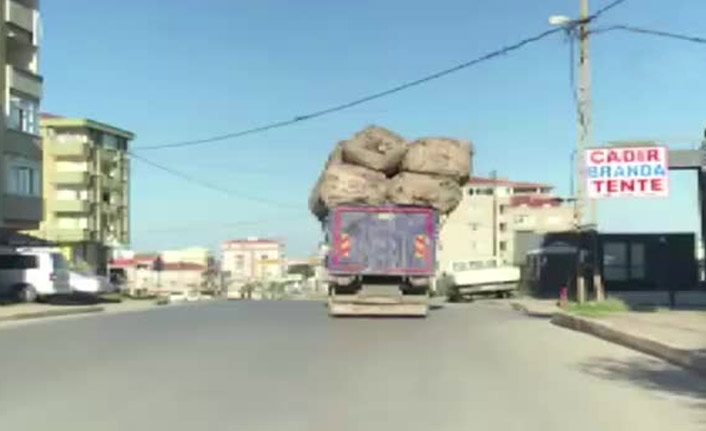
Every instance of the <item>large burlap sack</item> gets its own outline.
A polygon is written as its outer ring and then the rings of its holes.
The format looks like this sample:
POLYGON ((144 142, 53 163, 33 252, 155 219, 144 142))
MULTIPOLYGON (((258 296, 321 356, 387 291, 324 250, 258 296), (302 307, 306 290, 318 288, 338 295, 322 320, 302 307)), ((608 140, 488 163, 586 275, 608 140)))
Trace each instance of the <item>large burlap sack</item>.
POLYGON ((471 165, 472 149, 471 143, 467 141, 448 138, 424 138, 413 141, 410 145, 402 161, 402 171, 454 177, 459 183, 464 183, 469 177, 471 165))
POLYGON ((402 137, 386 129, 376 126, 369 126, 342 144, 343 156, 343 160, 347 163, 354 164, 378 171, 382 172, 389 176, 393 175, 399 171, 400 164, 407 150, 407 143, 402 137))
POLYGON ((379 205, 385 202, 387 193, 388 181, 384 174, 359 166, 347 164, 331 164, 325 170, 312 191, 309 201, 309 207, 313 214, 319 218, 324 217, 330 208, 342 204, 358 204, 379 205))
POLYGON ((343 147, 344 141, 340 141, 334 148, 330 154, 325 165, 325 169, 326 168, 333 164, 339 164, 343 163, 343 147))
POLYGON ((309 208, 312 214, 320 220, 324 218, 328 212, 328 209, 321 199, 320 194, 320 186, 324 175, 321 175, 310 192, 308 203, 309 208))
POLYGON ((451 177, 438 176, 406 172, 402 172, 391 179, 388 191, 388 200, 393 203, 403 205, 415 205, 432 207, 442 214, 448 214, 456 208, 462 199, 462 190, 458 183, 451 177))

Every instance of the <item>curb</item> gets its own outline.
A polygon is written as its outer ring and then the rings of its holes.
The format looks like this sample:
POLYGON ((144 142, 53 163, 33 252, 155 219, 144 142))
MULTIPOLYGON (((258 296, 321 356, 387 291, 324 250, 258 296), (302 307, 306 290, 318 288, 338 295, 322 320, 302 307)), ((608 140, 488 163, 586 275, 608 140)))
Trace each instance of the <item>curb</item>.
POLYGON ((706 377, 706 355, 699 355, 687 350, 676 348, 643 336, 628 333, 617 329, 608 324, 591 319, 571 315, 564 313, 556 313, 551 319, 551 323, 558 326, 582 332, 641 352, 664 360, 671 363, 694 371, 706 377))
POLYGON ((41 311, 31 312, 25 312, 7 316, 0 316, 0 322, 9 321, 23 320, 65 316, 100 312, 104 311, 104 307, 100 306, 92 306, 88 307, 75 309, 67 309, 61 310, 61 309, 41 311))
POLYGON ((557 312, 553 311, 549 312, 541 312, 531 311, 528 307, 523 304, 516 302, 511 302, 510 305, 513 309, 517 311, 525 314, 531 317, 551 319, 557 312))

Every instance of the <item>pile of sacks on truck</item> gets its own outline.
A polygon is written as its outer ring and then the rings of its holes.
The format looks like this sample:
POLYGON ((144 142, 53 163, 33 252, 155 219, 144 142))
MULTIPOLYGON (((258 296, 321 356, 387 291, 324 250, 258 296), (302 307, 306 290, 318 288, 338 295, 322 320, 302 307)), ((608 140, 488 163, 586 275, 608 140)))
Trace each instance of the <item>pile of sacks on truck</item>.
POLYGON ((470 141, 441 137, 422 138, 409 142, 400 136, 382 127, 369 126, 349 139, 338 143, 331 153, 319 178, 311 192, 309 206, 312 213, 321 220, 325 218, 330 208, 344 204, 379 205, 383 204, 410 205, 432 207, 442 215, 448 214, 457 207, 462 197, 462 186, 469 178, 472 149, 470 141))

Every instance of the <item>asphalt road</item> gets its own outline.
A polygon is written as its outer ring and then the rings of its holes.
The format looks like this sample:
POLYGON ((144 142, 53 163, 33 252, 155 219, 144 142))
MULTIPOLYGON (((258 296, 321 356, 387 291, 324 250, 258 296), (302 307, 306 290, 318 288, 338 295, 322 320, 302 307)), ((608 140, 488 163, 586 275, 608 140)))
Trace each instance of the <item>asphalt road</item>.
POLYGON ((146 312, 88 317, 0 328, 0 427, 4 430, 329 430, 531 430, 706 430, 706 380, 635 352, 516 313, 505 306, 478 303, 435 310, 427 320, 389 319, 329 319, 321 302, 222 302, 158 309, 146 312))

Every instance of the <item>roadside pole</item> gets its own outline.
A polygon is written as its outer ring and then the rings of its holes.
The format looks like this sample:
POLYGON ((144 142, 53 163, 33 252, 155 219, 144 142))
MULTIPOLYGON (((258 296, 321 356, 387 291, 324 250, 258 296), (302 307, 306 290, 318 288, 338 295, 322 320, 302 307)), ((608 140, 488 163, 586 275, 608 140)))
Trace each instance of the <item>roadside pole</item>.
MULTIPOLYGON (((588 0, 579 0, 579 23, 577 27, 577 32, 579 43, 578 70, 578 83, 576 91, 577 113, 577 138, 575 152, 576 174, 576 194, 574 202, 574 219, 577 238, 577 243, 581 243, 582 229, 586 208, 586 177, 585 150, 593 144, 592 130, 592 108, 589 49, 589 7, 588 0)), ((577 300, 580 303, 586 302, 587 296, 584 274, 585 265, 590 264, 596 300, 601 301, 605 299, 605 294, 601 277, 596 244, 592 241, 593 246, 591 262, 582 262, 580 256, 577 256, 577 272, 576 276, 577 300)), ((588 205, 588 224, 597 230, 597 202, 593 198, 588 205)))

